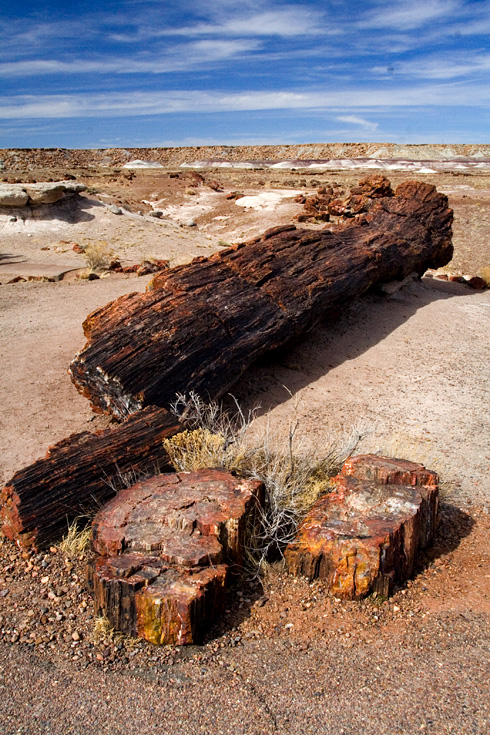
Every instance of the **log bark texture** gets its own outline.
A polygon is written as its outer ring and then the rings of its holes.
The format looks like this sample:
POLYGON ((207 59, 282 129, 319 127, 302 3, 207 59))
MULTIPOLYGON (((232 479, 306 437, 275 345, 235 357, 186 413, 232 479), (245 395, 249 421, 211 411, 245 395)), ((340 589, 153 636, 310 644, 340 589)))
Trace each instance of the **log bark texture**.
POLYGON ((438 476, 420 465, 402 460, 385 459, 370 454, 348 459, 337 478, 335 490, 317 501, 300 526, 296 539, 286 549, 285 556, 289 571, 293 574, 324 579, 335 596, 348 599, 360 599, 374 592, 387 597, 391 594, 394 584, 403 582, 412 576, 418 552, 433 540, 438 518, 438 476))
POLYGON ((224 470, 206 469, 197 471, 159 475, 123 490, 98 513, 93 523, 93 548, 97 554, 89 566, 89 579, 93 590, 96 612, 108 618, 114 627, 129 635, 141 637, 158 644, 182 644, 198 642, 223 610, 229 565, 240 567, 243 563, 244 548, 255 524, 257 508, 263 503, 263 487, 260 482, 238 478, 224 470))
POLYGON ((181 431, 183 427, 175 417, 162 408, 149 407, 128 419, 119 426, 96 433, 85 432, 73 435, 49 448, 45 457, 17 472, 0 492, 0 520, 4 534, 21 545, 43 547, 58 541, 66 530, 69 522, 92 511, 94 507, 112 497, 121 485, 121 477, 126 473, 152 473, 169 468, 168 456, 162 444, 163 439, 181 431))
POLYGON ((129 294, 90 315, 84 325, 87 343, 72 363, 70 370, 75 385, 91 402, 95 410, 124 417, 149 404, 169 407, 177 394, 193 390, 205 398, 215 398, 225 393, 259 355, 284 344, 309 328, 324 315, 338 311, 345 303, 377 284, 403 278, 413 271, 423 274, 427 268, 445 265, 452 257, 451 230, 452 212, 447 205, 447 198, 430 185, 416 182, 407 182, 398 187, 396 195, 374 198, 369 211, 332 230, 315 231, 298 229, 293 225, 273 229, 256 239, 157 275, 145 294, 129 294))

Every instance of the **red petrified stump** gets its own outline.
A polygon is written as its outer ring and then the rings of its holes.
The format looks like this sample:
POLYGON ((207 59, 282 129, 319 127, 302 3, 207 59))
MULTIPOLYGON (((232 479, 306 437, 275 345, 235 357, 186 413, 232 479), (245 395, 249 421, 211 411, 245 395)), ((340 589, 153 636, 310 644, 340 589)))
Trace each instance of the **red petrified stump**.
POLYGON ((228 566, 241 564, 247 537, 254 525, 257 505, 263 503, 261 482, 239 479, 224 470, 210 469, 197 471, 159 475, 122 491, 99 512, 93 523, 93 547, 97 555, 89 567, 89 579, 93 588, 97 613, 105 615, 114 627, 129 635, 141 637, 154 643, 186 644, 199 641, 210 624, 222 613, 228 566))
POLYGON ((325 579, 334 595, 348 599, 360 599, 374 592, 388 597, 394 586, 412 576, 417 553, 433 539, 438 517, 438 476, 416 463, 367 455, 348 459, 337 478, 335 491, 320 498, 305 518, 294 541, 288 546, 285 555, 289 570, 293 574, 325 579))

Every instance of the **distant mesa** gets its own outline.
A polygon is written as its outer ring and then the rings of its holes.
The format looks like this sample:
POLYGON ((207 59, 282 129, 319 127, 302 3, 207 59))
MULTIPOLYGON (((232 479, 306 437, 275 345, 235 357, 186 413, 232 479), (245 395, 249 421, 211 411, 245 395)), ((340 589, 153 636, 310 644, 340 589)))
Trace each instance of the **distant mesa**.
POLYGON ((122 168, 127 169, 150 169, 163 168, 162 164, 154 161, 146 161, 138 159, 129 162, 125 164, 122 168))

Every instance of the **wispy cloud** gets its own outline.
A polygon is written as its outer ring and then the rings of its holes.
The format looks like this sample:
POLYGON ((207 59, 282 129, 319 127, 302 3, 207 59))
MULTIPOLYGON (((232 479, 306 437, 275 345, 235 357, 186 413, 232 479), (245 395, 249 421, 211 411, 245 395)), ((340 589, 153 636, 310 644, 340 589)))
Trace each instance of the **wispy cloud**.
POLYGON ((369 13, 358 25, 365 28, 390 28, 400 31, 410 31, 434 21, 451 19, 452 15, 461 8, 461 4, 455 0, 400 0, 396 3, 385 3, 369 13))
POLYGON ((180 45, 160 55, 114 56, 103 56, 92 58, 77 58, 69 60, 59 60, 55 59, 15 61, 10 63, 0 63, 0 77, 6 78, 52 74, 64 75, 71 74, 166 74, 187 71, 205 66, 209 68, 216 63, 238 59, 257 50, 260 46, 257 41, 236 39, 215 41, 202 40, 180 45))
POLYGON ((439 55, 431 56, 421 59, 413 59, 397 63, 390 67, 374 67, 370 70, 376 74, 402 75, 408 77, 423 79, 436 79, 445 80, 461 78, 469 75, 473 77, 487 75, 490 71, 490 53, 463 54, 459 55, 443 53, 439 55))
POLYGON ((220 36, 237 37, 255 37, 276 36, 287 38, 338 33, 336 29, 328 27, 324 22, 324 13, 314 9, 309 9, 299 5, 286 7, 274 10, 252 13, 234 12, 232 16, 227 18, 221 15, 213 20, 178 26, 155 23, 151 24, 142 23, 134 27, 131 32, 119 32, 110 34, 109 38, 114 41, 125 43, 134 43, 146 39, 176 36, 194 37, 199 36, 207 36, 219 38, 220 36))
POLYGON ((336 120, 357 126, 359 126, 364 129, 368 131, 375 131, 378 127, 378 123, 374 123, 367 120, 361 117, 354 115, 345 115, 341 116, 337 116, 336 120))
POLYGON ((218 91, 185 90, 181 91, 56 95, 22 95, 0 98, 0 119, 16 119, 129 116, 139 116, 184 113, 207 113, 270 110, 324 110, 337 115, 341 121, 372 128, 375 124, 354 114, 342 114, 350 110, 366 111, 384 109, 388 110, 424 105, 429 98, 433 106, 466 105, 478 104, 488 108, 490 104, 490 84, 469 89, 463 85, 414 86, 402 89, 387 89, 383 93, 369 88, 344 90, 332 92, 304 91, 244 91, 237 93, 225 93, 218 91))
MULTIPOLYGON (((223 132, 229 119, 252 121, 250 136, 261 138, 260 126, 273 117, 282 127, 264 130, 264 137, 282 135, 278 130, 307 131, 308 119, 328 120, 333 135, 390 136, 383 123, 394 111, 403 126, 405 117, 419 120, 414 136, 434 111, 452 105, 465 118, 488 128, 490 96, 490 53, 486 34, 490 36, 490 0, 369 0, 329 0, 185 0, 119 0, 116 14, 112 1, 103 0, 89 11, 68 4, 60 17, 50 16, 42 5, 31 11, 12 2, 0 15, 0 119, 21 121, 18 129, 39 129, 38 120, 53 120, 53 142, 60 129, 77 131, 77 120, 88 118, 118 118, 134 128, 136 138, 143 134, 134 118, 143 117, 147 126, 161 118, 170 130, 169 139, 202 134, 202 124, 213 114, 220 114, 223 132)), ((450 129, 458 117, 448 116, 450 129)))

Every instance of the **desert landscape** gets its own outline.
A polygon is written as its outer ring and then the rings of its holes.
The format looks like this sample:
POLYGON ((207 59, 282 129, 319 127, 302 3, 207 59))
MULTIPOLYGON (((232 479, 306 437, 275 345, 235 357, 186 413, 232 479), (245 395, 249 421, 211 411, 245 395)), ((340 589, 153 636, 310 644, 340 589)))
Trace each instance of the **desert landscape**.
POLYGON ((374 453, 421 463, 440 475, 441 521, 433 544, 421 552, 414 575, 390 595, 348 601, 330 594, 324 581, 290 576, 280 561, 272 564, 260 578, 242 580, 229 591, 223 616, 208 632, 202 645, 162 646, 122 636, 99 622, 85 581, 89 550, 68 551, 57 543, 42 549, 25 549, 0 535, 0 683, 5 733, 155 732, 324 733, 487 733, 490 727, 488 684, 490 597, 490 501, 489 334, 490 306, 490 145, 455 145, 334 144, 305 146, 229 146, 106 150, 14 149, 0 150, 0 279, 2 379, 1 383, 0 484, 6 485, 15 473, 44 456, 49 447, 75 433, 116 427, 113 416, 96 413, 72 383, 67 368, 86 343, 81 325, 89 313, 128 293, 143 293, 156 274, 256 238, 268 230, 292 225, 311 234, 333 229, 346 220, 340 202, 368 176, 387 176, 394 190, 408 180, 434 185, 453 209, 453 257, 446 265, 363 293, 289 343, 255 361, 236 381, 230 392, 245 412, 255 410, 252 436, 271 428, 281 438, 296 426, 295 441, 306 451, 334 438, 357 437, 355 453, 374 453))

